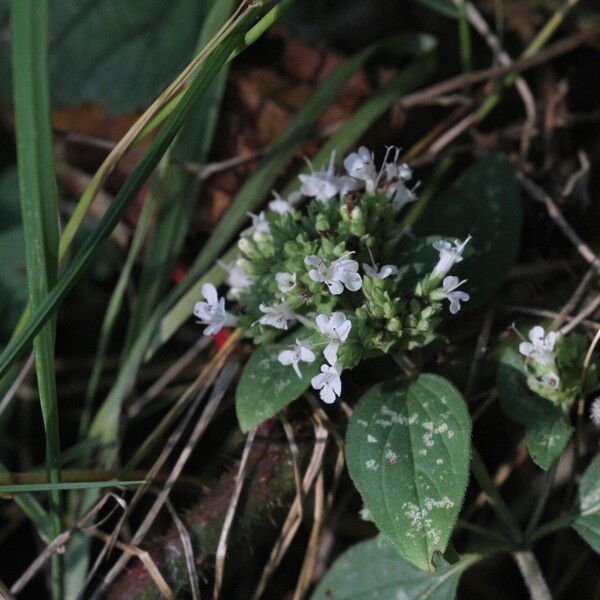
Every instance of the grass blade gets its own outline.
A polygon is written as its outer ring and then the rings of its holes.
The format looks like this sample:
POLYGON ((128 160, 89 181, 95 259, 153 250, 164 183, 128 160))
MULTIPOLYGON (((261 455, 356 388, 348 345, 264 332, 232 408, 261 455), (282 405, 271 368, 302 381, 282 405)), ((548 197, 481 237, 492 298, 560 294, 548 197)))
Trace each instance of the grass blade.
POLYGON ((107 481, 78 482, 46 483, 19 484, 11 485, 0 485, 0 495, 5 494, 15 494, 39 492, 73 490, 96 489, 111 487, 138 486, 142 485, 146 482, 142 480, 132 481, 109 480, 107 481))
MULTIPOLYGON (((189 217, 197 200, 201 182, 195 174, 185 171, 180 164, 187 161, 205 162, 212 145, 228 71, 226 66, 219 74, 211 88, 199 101, 187 123, 163 159, 151 191, 151 200, 156 202, 160 198, 157 219, 159 224, 149 241, 145 256, 136 304, 129 320, 124 351, 125 355, 164 292, 176 260, 182 248, 190 223, 189 217)), ((234 5, 234 0, 222 0, 213 6, 203 25, 198 45, 199 50, 204 47, 227 19, 234 5)))
MULTIPOLYGON (((34 310, 41 304, 56 281, 58 265, 58 226, 57 189, 54 171, 50 119, 47 38, 48 7, 47 0, 12 0, 11 8, 13 79, 20 199, 25 242, 29 303, 34 310)), ((60 481, 60 445, 56 382, 54 370, 55 318, 50 318, 39 329, 34 340, 35 366, 45 433, 47 470, 49 481, 56 487, 60 481)), ((61 530, 61 497, 58 487, 49 488, 51 535, 58 536, 61 530)), ((51 585, 53 597, 59 599, 62 595, 61 556, 55 555, 52 559, 51 585)))

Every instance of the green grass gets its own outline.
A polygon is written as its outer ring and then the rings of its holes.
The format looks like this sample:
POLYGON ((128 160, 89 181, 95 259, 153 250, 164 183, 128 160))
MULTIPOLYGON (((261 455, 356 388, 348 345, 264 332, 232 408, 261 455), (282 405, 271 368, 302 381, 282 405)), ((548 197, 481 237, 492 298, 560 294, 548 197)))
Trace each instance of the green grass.
MULTIPOLYGON (((12 0, 11 7, 13 81, 20 197, 25 243, 29 303, 33 310, 37 309, 46 299, 57 279, 58 261, 58 225, 57 192, 53 161, 50 115, 47 44, 48 0, 12 0)), ((59 419, 54 362, 56 316, 46 320, 38 329, 34 338, 35 366, 46 444, 46 461, 49 481, 53 484, 49 489, 51 532, 53 538, 61 533, 60 453, 59 419)), ((57 599, 62 597, 61 555, 54 554, 52 558, 52 595, 57 599)))

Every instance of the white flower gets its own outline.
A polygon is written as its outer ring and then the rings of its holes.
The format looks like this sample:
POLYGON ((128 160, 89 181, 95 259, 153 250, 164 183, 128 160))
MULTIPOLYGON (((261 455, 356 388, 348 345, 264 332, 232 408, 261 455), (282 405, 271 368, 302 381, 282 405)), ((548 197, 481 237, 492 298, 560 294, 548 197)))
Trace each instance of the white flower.
POLYGON ((546 335, 542 326, 534 326, 529 332, 528 336, 531 342, 521 342, 519 346, 520 353, 527 357, 533 358, 537 362, 543 365, 551 363, 554 359, 553 350, 558 335, 554 332, 550 332, 546 335))
POLYGON ((405 182, 411 179, 413 174, 411 169, 406 163, 398 164, 395 162, 390 162, 385 165, 386 178, 389 180, 399 180, 405 182))
POLYGON ((254 278, 247 273, 242 266, 239 261, 234 262, 228 265, 219 260, 219 265, 229 273, 225 283, 230 287, 227 297, 236 298, 239 294, 239 292, 249 287, 253 284, 254 278))
POLYGON ((359 180, 349 176, 341 176, 337 178, 337 183, 339 190, 339 194, 342 199, 346 196, 347 193, 359 190, 363 188, 363 182, 359 180))
POLYGON ((440 240, 433 243, 434 248, 439 251, 439 259, 433 271, 433 277, 439 277, 444 276, 454 264, 463 261, 462 254, 467 243, 472 239, 470 235, 462 242, 459 240, 455 240, 454 244, 447 241, 440 240))
POLYGON ((265 313, 258 321, 260 324, 269 325, 278 329, 288 330, 288 321, 292 321, 296 320, 296 315, 290 309, 288 305, 284 303, 271 307, 265 305, 261 303, 259 306, 261 312, 265 313))
POLYGON ((321 373, 312 378, 311 383, 312 387, 317 390, 321 390, 319 394, 322 401, 329 404, 333 403, 341 394, 341 380, 340 376, 342 372, 342 367, 336 364, 334 365, 321 365, 321 373))
POLYGON ((281 215, 292 211, 293 208, 298 202, 302 197, 302 193, 298 191, 294 192, 289 195, 287 199, 283 199, 276 191, 272 191, 275 199, 269 202, 268 206, 269 210, 281 215))
POLYGON ((291 274, 286 272, 280 272, 275 275, 278 288, 279 290, 284 293, 290 292, 292 290, 296 287, 296 280, 297 276, 295 272, 291 274))
POLYGON ((357 153, 352 153, 346 157, 343 163, 345 168, 350 176, 354 178, 365 182, 367 192, 373 192, 376 187, 378 178, 374 163, 374 155, 364 146, 359 148, 357 153))
POLYGON ((242 236, 246 236, 251 235, 255 233, 269 233, 270 227, 268 220, 266 218, 264 211, 262 211, 257 215, 248 211, 247 215, 252 219, 252 225, 241 233, 242 236))
POLYGON ((557 390, 560 386, 560 379, 558 375, 552 371, 548 373, 544 373, 539 379, 539 383, 544 387, 551 390, 557 390))
POLYGON ((347 339, 352 326, 351 322, 347 319, 344 313, 340 312, 334 312, 330 317, 322 313, 316 317, 316 323, 321 333, 331 340, 325 349, 323 354, 328 362, 332 365, 336 364, 337 360, 337 351, 340 345, 347 339))
POLYGON ((600 428, 600 396, 594 399, 590 408, 590 418, 596 427, 600 428))
POLYGON ((395 162, 390 162, 385 165, 386 181, 387 186, 386 195, 390 198, 395 209, 399 211, 407 204, 415 201, 417 197, 413 190, 409 189, 405 183, 412 178, 412 171, 406 163, 398 164, 395 162))
POLYGON ((327 170, 324 170, 315 172, 310 164, 312 173, 310 175, 302 174, 298 176, 302 184, 300 191, 303 195, 316 198, 318 200, 324 202, 337 195, 339 189, 338 180, 334 170, 335 152, 333 152, 327 170))
POLYGON ((402 181, 398 181, 391 184, 387 189, 387 194, 392 200, 392 205, 398 212, 406 205, 415 201, 417 197, 413 190, 409 189, 402 181))
POLYGON ((362 285, 362 279, 358 271, 359 266, 358 262, 344 257, 329 263, 315 255, 311 255, 304 258, 305 264, 315 267, 308 272, 310 279, 316 282, 324 282, 328 287, 331 294, 338 295, 342 293, 345 287, 351 291, 356 291, 360 289, 362 285))
POLYGON ((470 295, 463 291, 454 291, 466 281, 466 280, 459 281, 458 277, 452 276, 446 276, 442 283, 442 288, 441 295, 450 301, 450 306, 449 310, 453 315, 459 312, 461 307, 460 302, 465 302, 470 299, 470 295))
POLYGON ((207 283, 202 286, 201 292, 206 301, 197 302, 194 307, 193 314, 199 319, 201 323, 209 326, 204 329, 204 335, 211 335, 217 333, 223 327, 235 326, 236 318, 225 310, 225 298, 219 298, 215 286, 209 283, 207 283))
POLYGON ((299 367, 299 362, 302 361, 308 363, 314 362, 315 356, 308 341, 296 339, 296 344, 289 349, 282 351, 278 356, 278 361, 284 365, 292 365, 299 378, 302 377, 299 367))
POLYGON ((367 275, 373 278, 380 279, 382 280, 392 275, 396 274, 398 270, 395 265, 383 265, 379 271, 375 268, 368 264, 362 263, 363 269, 367 275))

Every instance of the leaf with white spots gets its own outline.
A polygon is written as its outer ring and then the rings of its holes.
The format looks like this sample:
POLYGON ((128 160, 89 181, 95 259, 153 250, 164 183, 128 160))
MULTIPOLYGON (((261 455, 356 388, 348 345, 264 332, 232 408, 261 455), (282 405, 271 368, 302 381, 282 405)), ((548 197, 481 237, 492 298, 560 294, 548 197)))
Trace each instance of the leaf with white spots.
POLYGON ((586 470, 582 477, 579 488, 577 502, 577 512, 579 513, 573 525, 573 527, 579 534, 595 551, 600 553, 600 453, 593 460, 586 470))
POLYGON ((543 469, 547 469, 560 457, 571 437, 574 430, 561 410, 549 401, 530 390, 527 385, 524 358, 511 348, 507 348, 502 354, 497 375, 497 387, 501 406, 506 414, 514 421, 526 427, 526 440, 529 452, 535 463, 543 469))
POLYGON ((339 556, 320 582, 310 600, 453 600, 456 596, 456 592, 461 575, 470 566, 475 563, 478 557, 474 555, 466 555, 457 563, 434 573, 425 573, 416 569, 409 563, 402 559, 383 535, 357 544, 339 556))
POLYGON ((405 559, 422 570, 433 571, 432 557, 444 553, 463 501, 469 473, 471 420, 462 396, 448 381, 436 375, 421 374, 409 384, 383 383, 372 388, 361 398, 350 421, 346 439, 346 455, 349 472, 375 523, 405 559))
POLYGON ((321 363, 318 358, 312 363, 300 363, 302 378, 298 378, 292 366, 281 364, 277 359, 280 352, 289 347, 289 344, 279 344, 262 346, 256 349, 246 364, 241 376, 236 392, 236 410, 240 428, 245 432, 274 416, 282 409, 308 389, 312 377, 318 374, 321 363))

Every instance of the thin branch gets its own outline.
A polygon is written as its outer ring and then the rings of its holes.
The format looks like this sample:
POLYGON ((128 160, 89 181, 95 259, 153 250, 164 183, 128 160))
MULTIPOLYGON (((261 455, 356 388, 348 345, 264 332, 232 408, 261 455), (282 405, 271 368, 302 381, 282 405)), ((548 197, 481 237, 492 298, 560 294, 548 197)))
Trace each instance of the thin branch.
POLYGON ((550 217, 575 247, 584 260, 590 264, 594 269, 600 273, 600 260, 587 243, 583 241, 563 216, 561 211, 554 201, 545 191, 545 190, 531 180, 523 173, 519 171, 517 174, 517 178, 525 190, 535 199, 544 204, 550 217))
POLYGON ((543 576, 541 569, 537 560, 531 551, 525 551, 521 552, 517 552, 512 555, 524 579, 530 594, 532 600, 552 600, 549 588, 543 576))

